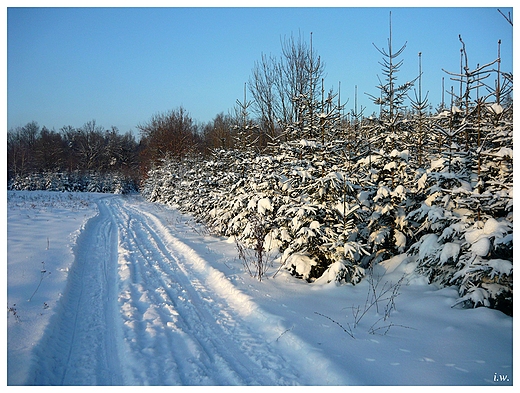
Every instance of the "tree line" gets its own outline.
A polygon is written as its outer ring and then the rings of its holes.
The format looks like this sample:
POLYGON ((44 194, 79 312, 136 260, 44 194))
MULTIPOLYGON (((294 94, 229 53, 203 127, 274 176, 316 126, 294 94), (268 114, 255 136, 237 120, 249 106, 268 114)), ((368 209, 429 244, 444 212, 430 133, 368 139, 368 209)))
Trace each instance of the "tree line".
POLYGON ((375 47, 383 57, 378 93, 370 96, 380 112, 366 115, 355 99, 353 109, 346 110, 339 85, 337 91, 324 89, 324 64, 310 41, 297 37, 284 38, 280 57, 262 55, 230 114, 218 114, 209 124, 197 124, 183 107, 153 116, 139 126, 140 140, 97 127, 93 121, 76 130, 68 127, 55 134, 31 124, 8 134, 8 170, 15 174, 56 169, 106 173, 128 170, 140 183, 142 193, 151 200, 175 205, 201 219, 217 233, 233 237, 263 254, 263 249, 277 249, 282 257, 280 264, 302 279, 357 283, 371 266, 404 253, 410 257, 416 271, 441 285, 458 285, 462 304, 491 306, 512 314, 513 75, 501 70, 499 39, 495 58, 471 68, 463 39, 460 35, 460 71, 445 71, 451 85, 434 111, 422 89, 422 60, 419 52, 417 75, 402 83, 397 80, 406 43, 397 49, 392 44, 391 29, 386 48, 375 47), (45 141, 58 147, 44 149, 45 141))
POLYGON ((251 79, 244 86, 244 101, 237 100, 230 113, 219 113, 210 122, 202 124, 193 119, 185 108, 179 107, 164 113, 153 114, 148 121, 136 125, 139 134, 137 139, 131 132, 121 134, 115 125, 107 129, 92 120, 80 127, 64 126, 58 131, 39 126, 36 120, 7 131, 7 159, 8 182, 12 185, 14 180, 45 173, 116 174, 131 179, 137 184, 146 177, 149 169, 162 159, 169 157, 180 158, 189 154, 201 154, 207 157, 214 148, 265 147, 278 137, 285 125, 291 124, 300 117, 303 109, 295 99, 308 93, 308 79, 312 79, 313 88, 317 94, 319 81, 324 72, 324 66, 319 58, 300 36, 296 39, 292 36, 283 42, 281 60, 263 55, 260 62, 255 63, 251 79), (247 91, 253 97, 252 101, 247 101, 247 91))
POLYGON ((512 314, 513 210, 513 75, 500 70, 500 40, 497 47, 497 57, 473 68, 469 65, 463 37, 459 36, 461 59, 460 71, 446 73, 453 86, 446 91, 448 97, 434 111, 422 90, 421 53, 418 58, 419 73, 408 81, 398 83, 397 77, 406 45, 394 49, 390 33, 387 47, 377 48, 383 57, 379 93, 372 97, 380 112, 367 116, 356 106, 347 112, 339 91, 325 91, 320 60, 311 44, 293 42, 288 46, 303 47, 300 63, 285 54, 301 52, 283 50, 280 59, 263 57, 255 66, 249 88, 254 100, 237 100, 230 136, 221 134, 221 146, 210 148, 210 155, 192 154, 164 157, 151 167, 142 185, 142 193, 150 200, 174 205, 196 216, 217 234, 234 237, 238 244, 248 246, 257 253, 257 268, 248 270, 260 278, 266 272, 265 252, 274 251, 278 257, 278 266, 307 281, 332 281, 356 284, 376 264, 397 257, 413 271, 442 286, 457 286, 460 296, 459 305, 493 307, 512 314), (299 72, 304 75, 298 90, 278 90, 277 79, 292 74, 294 81, 299 72))
POLYGON ((7 140, 8 178, 31 175, 33 173, 56 172, 72 172, 77 171, 105 173, 110 172, 117 172, 130 177, 135 176, 139 161, 139 144, 131 133, 121 134, 116 127, 106 130, 93 120, 78 128, 68 126, 61 128, 59 132, 44 127, 40 127, 35 120, 21 127, 17 127, 8 131, 7 140))
MULTIPOLYGON (((150 119, 136 126, 140 135, 136 138, 130 131, 122 135, 114 125, 108 130, 91 120, 80 127, 64 126, 58 131, 39 126, 35 121, 7 131, 8 180, 44 172, 75 172, 116 173, 133 179, 137 184, 146 177, 149 169, 166 157, 180 158, 192 154, 210 155, 217 148, 265 149, 280 142, 305 136, 308 131, 321 133, 323 139, 330 129, 353 130, 345 136, 348 150, 358 139, 362 124, 374 119, 388 126, 390 133, 407 117, 413 117, 418 126, 410 136, 413 140, 418 162, 422 164, 427 135, 431 131, 427 118, 456 106, 467 113, 472 109, 472 95, 477 96, 480 110, 492 94, 497 104, 511 102, 512 75, 500 71, 500 58, 470 70, 463 40, 459 37, 462 45, 460 72, 445 72, 454 85, 445 92, 449 95, 448 103, 443 99, 433 114, 430 104, 421 89, 421 54, 419 54, 419 75, 399 85, 396 77, 403 60, 398 59, 407 44, 396 50, 392 47, 391 35, 387 48, 376 48, 383 56, 383 80, 379 81, 378 94, 370 96, 379 109, 379 113, 365 114, 365 108, 357 106, 357 89, 353 109, 347 111, 341 99, 341 84, 336 91, 324 89, 325 64, 312 45, 312 32, 308 43, 301 35, 286 37, 282 40, 280 56, 262 54, 260 60, 255 62, 248 82, 244 84, 243 99, 237 100, 229 114, 219 113, 209 123, 201 124, 194 120, 185 108, 179 107, 166 112, 152 115, 150 119), (497 74, 494 86, 488 86, 485 78, 497 74), (405 106, 407 98, 411 104, 405 106), (412 93, 411 88, 418 86, 412 93)), ((465 131, 467 146, 469 142, 469 133, 465 131)))

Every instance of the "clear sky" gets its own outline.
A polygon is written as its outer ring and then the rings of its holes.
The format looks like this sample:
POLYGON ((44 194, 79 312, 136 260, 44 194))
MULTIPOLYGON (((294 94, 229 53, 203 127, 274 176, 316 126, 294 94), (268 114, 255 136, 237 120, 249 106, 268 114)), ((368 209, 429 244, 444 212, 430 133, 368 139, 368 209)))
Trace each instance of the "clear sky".
MULTIPOLYGON (((91 120, 108 129, 115 125, 122 133, 131 130, 137 133, 137 124, 147 122, 153 115, 183 106, 197 122, 210 122, 218 113, 231 111, 237 99, 242 99, 244 84, 250 78, 254 64, 263 54, 281 55, 281 37, 301 34, 306 39, 313 33, 313 46, 325 63, 325 89, 336 88, 341 81, 341 99, 349 99, 346 109, 353 109, 355 86, 358 85, 358 104, 365 106, 367 115, 375 110, 366 93, 377 95, 378 74, 380 78, 382 56, 373 45, 386 48, 389 34, 389 14, 391 10, 394 50, 407 42, 407 46, 400 58, 405 61, 398 75, 398 83, 413 79, 418 75, 418 52, 422 52, 423 91, 429 90, 429 100, 435 108, 441 101, 441 82, 444 75, 446 90, 452 83, 442 69, 455 72, 460 70, 460 33, 464 39, 471 68, 492 61, 497 57, 497 41, 501 39, 502 70, 513 72, 513 28, 497 10, 497 6, 486 8, 405 8, 401 7, 339 8, 332 7, 316 8, 206 8, 16 8, 16 2, 7 11, 7 130, 33 121, 57 131, 64 126, 80 127, 91 120)), ((505 14, 514 12, 512 7, 499 7, 505 14)), ((335 5, 324 1, 312 5, 335 5)), ((283 1, 274 4, 294 5, 283 1)))

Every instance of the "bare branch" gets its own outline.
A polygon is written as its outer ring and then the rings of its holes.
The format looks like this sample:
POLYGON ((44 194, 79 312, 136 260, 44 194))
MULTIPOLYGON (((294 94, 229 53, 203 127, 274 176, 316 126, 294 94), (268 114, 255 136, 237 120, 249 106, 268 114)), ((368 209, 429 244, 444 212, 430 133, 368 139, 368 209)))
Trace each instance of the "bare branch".
POLYGON ((499 9, 497 9, 500 14, 511 24, 512 27, 513 25, 513 24, 510 12, 508 12, 508 16, 507 16, 499 9))

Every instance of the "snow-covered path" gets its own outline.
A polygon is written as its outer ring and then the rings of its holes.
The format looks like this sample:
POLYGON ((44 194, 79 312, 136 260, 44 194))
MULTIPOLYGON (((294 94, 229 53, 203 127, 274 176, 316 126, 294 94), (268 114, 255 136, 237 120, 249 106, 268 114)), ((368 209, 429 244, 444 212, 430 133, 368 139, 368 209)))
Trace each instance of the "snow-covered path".
POLYGON ((414 272, 414 259, 401 256, 382 262, 372 276, 381 291, 404 277, 390 319, 382 319, 387 300, 371 307, 368 298, 374 290, 368 277, 356 286, 319 283, 310 284, 296 279, 283 270, 274 277, 276 262, 262 282, 249 276, 237 254, 233 240, 211 236, 189 216, 165 205, 149 203, 138 196, 36 192, 8 192, 7 368, 9 385, 387 385, 511 385, 513 376, 512 319, 498 311, 485 308, 463 309, 453 307, 459 297, 456 288, 439 289, 414 272), (356 310, 363 310, 370 307, 359 321, 355 319, 356 310))
POLYGON ((119 385, 123 382, 118 350, 122 330, 118 321, 117 292, 117 228, 106 203, 109 199, 103 199, 98 202, 99 214, 89 220, 77 240, 74 251, 75 261, 69 272, 67 287, 61 300, 60 307, 52 322, 50 333, 41 342, 37 351, 38 362, 34 368, 34 379, 30 384, 43 385, 62 385, 85 384, 119 385))
MULTIPOLYGON (((311 384, 316 382, 316 359, 306 359, 309 371, 286 361, 288 347, 266 343, 266 333, 281 334, 284 328, 276 325, 276 318, 260 310, 250 298, 236 289, 222 273, 214 269, 189 246, 176 237, 157 215, 138 208, 136 199, 107 197, 97 200, 99 214, 90 219, 76 242, 75 258, 59 311, 52 322, 50 332, 39 345, 32 384, 42 385, 169 385, 281 385, 298 383, 311 384)), ((330 375, 332 382, 345 383, 339 376, 330 375)))

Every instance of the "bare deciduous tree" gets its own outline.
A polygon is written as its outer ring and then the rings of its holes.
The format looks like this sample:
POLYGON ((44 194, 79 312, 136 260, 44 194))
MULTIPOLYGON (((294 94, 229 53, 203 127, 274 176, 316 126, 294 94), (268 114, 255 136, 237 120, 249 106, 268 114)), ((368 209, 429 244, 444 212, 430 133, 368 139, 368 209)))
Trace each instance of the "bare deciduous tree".
POLYGON ((278 58, 262 54, 261 60, 255 63, 252 76, 249 82, 249 89, 252 95, 254 112, 259 116, 261 127, 271 138, 275 137, 289 125, 301 122, 303 111, 301 104, 303 96, 310 102, 319 98, 320 92, 318 88, 324 75, 325 65, 312 47, 312 34, 310 44, 304 41, 301 34, 297 38, 293 36, 284 38, 282 42, 282 55, 278 58))
POLYGON ((163 114, 156 114, 147 122, 137 126, 141 133, 141 142, 143 149, 141 154, 142 164, 146 167, 151 163, 155 162, 167 157, 174 157, 179 158, 199 148, 200 144, 198 140, 197 127, 190 115, 182 106, 163 114))

